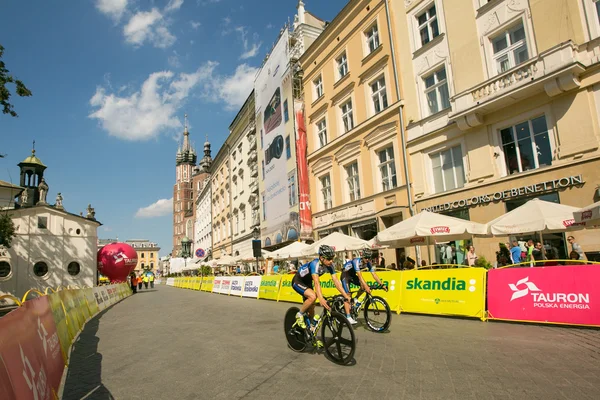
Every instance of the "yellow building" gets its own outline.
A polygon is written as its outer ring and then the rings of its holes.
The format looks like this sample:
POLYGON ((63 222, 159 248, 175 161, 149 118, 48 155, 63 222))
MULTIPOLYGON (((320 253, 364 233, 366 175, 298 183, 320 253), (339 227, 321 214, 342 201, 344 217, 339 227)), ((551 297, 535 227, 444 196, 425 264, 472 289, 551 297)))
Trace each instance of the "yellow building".
POLYGON ((135 268, 135 272, 138 274, 145 270, 149 270, 155 273, 159 268, 159 255, 160 247, 155 243, 151 242, 148 240, 126 240, 126 243, 133 247, 137 254, 138 262, 135 268))
POLYGON ((224 256, 232 254, 232 239, 231 218, 232 220, 231 205, 230 164, 229 159, 231 143, 231 139, 229 136, 215 157, 211 169, 212 212, 212 258, 217 259, 224 256))
MULTIPOLYGON (((407 150, 409 154, 415 204, 418 211, 426 209, 482 223, 488 222, 535 197, 577 207, 584 206, 598 200, 600 179, 600 130, 598 116, 600 109, 600 76, 598 72, 600 48, 600 3, 593 0, 408 0, 394 2, 391 14, 394 26, 405 108, 407 150)), ((528 240, 532 235, 518 235, 510 238, 474 239, 476 253, 494 261, 499 242, 528 240)), ((594 231, 573 232, 577 241, 592 258, 599 249, 600 234, 594 231)), ((546 248, 556 249, 562 259, 571 250, 562 234, 543 235, 546 248)), ((470 243, 459 242, 438 245, 431 262, 442 261, 449 244, 459 249, 470 243)))
MULTIPOLYGON (((308 143, 308 157, 313 224, 317 239, 335 231, 370 240, 380 231, 410 216, 409 190, 404 152, 402 112, 392 39, 392 30, 388 28, 387 3, 380 0, 351 0, 300 58, 304 76, 303 84, 308 143)), ((397 261, 403 249, 384 250, 387 265, 397 261)))

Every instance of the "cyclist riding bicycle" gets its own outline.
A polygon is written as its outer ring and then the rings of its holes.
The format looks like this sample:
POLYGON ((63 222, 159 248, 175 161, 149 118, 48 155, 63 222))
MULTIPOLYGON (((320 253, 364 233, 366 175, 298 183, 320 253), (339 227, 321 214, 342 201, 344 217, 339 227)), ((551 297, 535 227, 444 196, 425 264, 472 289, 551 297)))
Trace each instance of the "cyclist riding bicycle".
POLYGON ((307 311, 312 322, 314 315, 315 300, 318 298, 322 306, 329 310, 330 308, 323 296, 319 279, 319 277, 325 273, 330 273, 334 284, 340 293, 344 296, 346 300, 344 304, 348 321, 352 324, 357 323, 350 317, 350 296, 345 292, 333 266, 333 261, 335 254, 334 249, 326 245, 321 245, 319 249, 319 258, 312 261, 301 266, 293 277, 292 284, 293 289, 298 293, 303 296, 304 302, 296 316, 296 323, 305 330, 306 326, 304 318, 307 311))
POLYGON ((363 249, 361 258, 355 258, 346 262, 344 265, 341 276, 341 280, 343 288, 347 293, 350 293, 350 282, 360 288, 356 297, 358 299, 364 291, 371 294, 371 290, 364 278, 360 269, 364 266, 368 270, 379 285, 387 291, 387 287, 385 287, 380 279, 375 272, 376 266, 370 263, 376 257, 371 249, 363 249), (363 260, 367 261, 363 264, 363 260))

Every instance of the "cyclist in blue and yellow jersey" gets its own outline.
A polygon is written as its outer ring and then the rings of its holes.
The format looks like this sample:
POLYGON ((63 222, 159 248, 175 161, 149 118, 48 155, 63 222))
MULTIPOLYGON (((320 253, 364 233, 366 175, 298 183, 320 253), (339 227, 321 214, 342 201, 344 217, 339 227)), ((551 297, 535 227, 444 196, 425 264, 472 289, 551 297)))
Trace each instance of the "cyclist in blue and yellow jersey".
POLYGON ((377 265, 371 264, 371 260, 376 259, 376 254, 370 249, 363 249, 361 258, 355 258, 346 262, 344 265, 341 276, 342 285, 346 293, 350 293, 350 284, 352 283, 360 288, 356 298, 358 299, 364 291, 371 294, 371 290, 362 275, 361 269, 364 267, 370 272, 375 280, 383 289, 387 291, 387 287, 385 287, 380 279, 375 272, 377 265))
POLYGON ((335 252, 330 246, 322 245, 319 249, 319 258, 303 265, 299 268, 292 281, 292 286, 295 291, 303 296, 304 302, 296 316, 297 324, 304 329, 306 326, 304 319, 306 311, 312 322, 314 315, 314 308, 316 299, 318 298, 322 306, 329 310, 330 308, 323 296, 319 279, 319 277, 325 273, 330 273, 333 282, 337 289, 346 298, 345 306, 347 317, 350 323, 356 323, 350 316, 350 297, 344 290, 340 281, 337 276, 333 263, 335 252))

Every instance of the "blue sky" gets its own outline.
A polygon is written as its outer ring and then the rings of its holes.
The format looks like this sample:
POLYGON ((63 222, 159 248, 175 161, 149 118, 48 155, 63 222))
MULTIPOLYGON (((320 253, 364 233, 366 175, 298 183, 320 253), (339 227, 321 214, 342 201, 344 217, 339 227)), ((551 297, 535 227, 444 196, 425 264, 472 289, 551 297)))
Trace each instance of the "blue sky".
MULTIPOLYGON (((18 183, 19 175, 17 164, 30 154, 33 139, 36 143, 36 154, 48 167, 44 176, 50 188, 48 199, 53 204, 57 192, 61 192, 66 210, 77 214, 91 203, 102 226, 98 231, 99 238, 146 239, 160 243, 162 256, 171 252, 173 183, 175 178, 175 156, 183 125, 184 113, 188 112, 191 137, 200 155, 206 135, 213 144, 213 157, 227 136, 229 124, 251 90, 255 73, 284 23, 295 14, 297 0, 118 0, 38 1, 4 0, 0 11, 0 43, 6 48, 3 59, 11 73, 23 81, 34 94, 28 98, 11 97, 18 119, 0 113, 0 155, 0 179, 18 183)), ((322 19, 332 20, 348 0, 305 0, 306 9, 322 19)))

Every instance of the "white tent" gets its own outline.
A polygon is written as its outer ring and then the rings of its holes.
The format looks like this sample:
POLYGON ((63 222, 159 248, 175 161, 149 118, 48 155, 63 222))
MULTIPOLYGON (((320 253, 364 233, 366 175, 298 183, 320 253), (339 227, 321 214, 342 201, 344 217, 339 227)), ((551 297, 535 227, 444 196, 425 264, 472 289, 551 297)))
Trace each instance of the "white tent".
POLYGON ((303 257, 302 250, 310 246, 303 242, 296 241, 286 246, 274 251, 270 253, 269 257, 275 259, 283 259, 298 258, 303 257))
POLYGON ((574 212, 574 218, 576 223, 580 223, 584 222, 588 225, 600 225, 600 201, 590 205, 586 207, 580 209, 574 212))
POLYGON ((327 245, 333 247, 336 252, 359 250, 371 247, 369 242, 359 238, 353 237, 338 232, 334 232, 329 235, 315 242, 301 251, 303 256, 309 256, 318 254, 318 250, 321 245, 327 245))
POLYGON ((229 255, 224 255, 224 256, 216 260, 217 262, 215 263, 219 266, 231 266, 236 264, 236 262, 235 258, 229 255))
POLYGON ((532 233, 536 232, 543 233, 560 232, 583 229, 588 225, 584 222, 576 223, 574 217, 574 213, 579 210, 575 207, 545 201, 538 199, 531 199, 521 206, 491 221, 487 225, 487 232, 494 235, 507 235, 523 233, 532 233))
MULTIPOLYGON (((234 257, 235 262, 248 261, 252 261, 256 260, 256 257, 254 257, 252 249, 248 249, 239 255, 234 257)), ((266 250, 261 250, 261 256, 262 258, 271 257, 271 252, 270 252, 266 250)))
POLYGON ((446 242, 468 238, 474 235, 486 235, 486 225, 427 211, 423 211, 412 217, 398 223, 378 233, 375 243, 383 244, 387 244, 393 247, 400 247, 424 245, 428 244, 429 238, 433 238, 439 242, 446 242))

